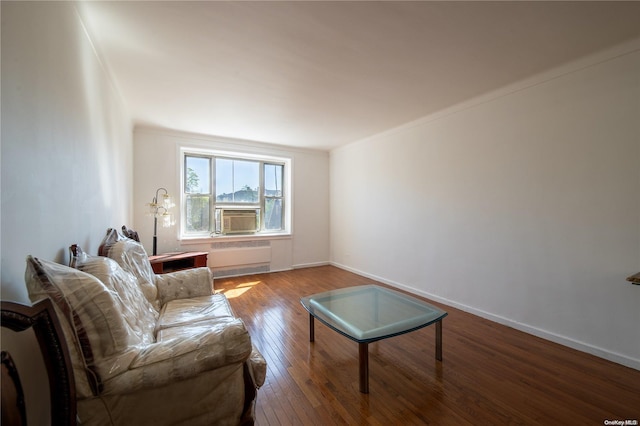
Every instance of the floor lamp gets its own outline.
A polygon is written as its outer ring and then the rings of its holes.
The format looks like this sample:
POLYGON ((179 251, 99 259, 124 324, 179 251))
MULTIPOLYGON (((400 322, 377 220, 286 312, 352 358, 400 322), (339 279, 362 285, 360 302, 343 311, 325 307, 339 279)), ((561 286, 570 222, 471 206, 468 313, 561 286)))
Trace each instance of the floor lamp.
POLYGON ((161 187, 156 190, 156 193, 151 203, 149 204, 150 208, 150 213, 154 218, 153 241, 153 248, 152 255, 157 255, 157 231, 158 217, 161 217, 163 227, 169 227, 174 224, 173 217, 169 211, 174 205, 171 198, 166 189, 161 187), (162 197, 162 202, 157 201, 161 192, 163 192, 162 197))

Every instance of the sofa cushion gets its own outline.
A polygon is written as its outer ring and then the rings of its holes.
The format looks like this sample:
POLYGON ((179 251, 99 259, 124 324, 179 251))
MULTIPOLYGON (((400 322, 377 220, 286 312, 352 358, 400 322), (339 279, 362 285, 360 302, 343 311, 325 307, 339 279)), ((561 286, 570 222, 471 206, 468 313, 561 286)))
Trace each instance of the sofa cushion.
MULTIPOLYGON (((253 348, 250 337, 242 320, 234 317, 225 317, 212 320, 199 322, 176 327, 169 327, 158 332, 158 344, 171 344, 173 353, 171 357, 176 358, 190 353, 185 359, 196 359, 204 363, 203 367, 245 361, 249 356, 253 348), (211 361, 204 362, 205 358, 211 361)), ((135 368, 137 363, 144 363, 149 364, 149 360, 143 358, 153 356, 154 362, 162 361, 166 356, 149 353, 141 353, 137 360, 131 366, 135 368)))
POLYGON ((142 348, 126 370, 105 380, 105 395, 124 392, 133 392, 143 389, 165 386, 194 377, 207 371, 214 370, 218 372, 215 379, 210 384, 227 380, 228 368, 242 370, 241 363, 248 359, 252 351, 251 339, 242 320, 238 318, 227 318, 211 322, 203 322, 182 327, 172 327, 159 332, 157 342, 142 348))
POLYGON ((116 292, 120 300, 124 319, 135 333, 139 335, 140 341, 145 344, 151 343, 155 340, 154 333, 159 314, 144 296, 135 277, 121 268, 114 260, 100 256, 90 256, 78 249, 78 255, 73 257, 72 266, 97 278, 108 288, 116 292))
POLYGON ((211 294, 213 295, 191 298, 177 299, 170 301, 163 306, 161 311, 156 330, 160 330, 172 327, 176 327, 208 320, 220 318, 233 318, 234 314, 226 297, 222 294, 211 294))

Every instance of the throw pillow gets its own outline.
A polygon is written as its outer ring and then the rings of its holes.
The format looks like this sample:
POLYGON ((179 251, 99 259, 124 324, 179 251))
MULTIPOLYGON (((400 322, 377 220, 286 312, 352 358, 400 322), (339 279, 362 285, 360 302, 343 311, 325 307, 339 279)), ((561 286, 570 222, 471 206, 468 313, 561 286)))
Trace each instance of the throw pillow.
POLYGON ((28 256, 25 277, 31 300, 36 301, 44 297, 50 297, 73 326, 87 365, 94 373, 98 392, 100 391, 101 375, 104 380, 110 375, 119 373, 124 368, 128 368, 127 362, 117 356, 141 342, 124 320, 123 313, 113 294, 99 279, 85 272, 52 262, 28 256))
POLYGON ((135 277, 120 267, 118 263, 109 258, 100 256, 96 257, 88 255, 77 246, 75 255, 72 259, 71 266, 88 273, 99 279, 107 288, 116 292, 114 296, 122 311, 126 321, 142 343, 149 344, 154 342, 154 331, 159 315, 143 294, 135 277))
POLYGON ((126 271, 135 276, 144 295, 154 308, 158 311, 160 307, 158 299, 158 292, 155 283, 155 276, 144 247, 139 243, 124 236, 115 229, 110 228, 99 247, 98 255, 108 257, 114 260, 126 271))

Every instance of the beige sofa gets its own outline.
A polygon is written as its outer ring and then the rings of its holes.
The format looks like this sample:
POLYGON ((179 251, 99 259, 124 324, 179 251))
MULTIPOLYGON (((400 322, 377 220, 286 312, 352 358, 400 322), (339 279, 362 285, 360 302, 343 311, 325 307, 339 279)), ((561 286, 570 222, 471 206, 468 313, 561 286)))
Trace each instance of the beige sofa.
POLYGON ((95 425, 198 425, 203 424, 220 425, 252 424, 257 389, 264 383, 267 363, 252 343, 243 321, 235 316, 225 296, 213 292, 213 281, 208 267, 155 276, 141 244, 110 229, 100 250, 105 256, 88 256, 78 249, 70 267, 28 256, 25 276, 31 300, 36 301, 48 296, 54 302, 70 351, 76 384, 79 423, 95 425))

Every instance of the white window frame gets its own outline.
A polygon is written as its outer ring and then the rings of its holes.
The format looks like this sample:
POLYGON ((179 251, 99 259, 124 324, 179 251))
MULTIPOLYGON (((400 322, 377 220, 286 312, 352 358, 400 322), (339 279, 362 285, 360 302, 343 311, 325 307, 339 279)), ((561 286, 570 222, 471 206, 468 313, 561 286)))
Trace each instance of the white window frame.
MULTIPOLYGON (((180 222, 179 239, 188 240, 216 239, 220 238, 229 239, 283 236, 291 235, 292 213, 292 159, 288 157, 282 157, 258 154, 227 151, 216 149, 208 149, 184 146, 180 148, 179 158, 180 162, 179 172, 180 190, 180 222), (239 235, 215 234, 215 212, 216 208, 215 175, 215 158, 221 158, 239 160, 256 161, 261 163, 260 176, 259 206, 260 210, 260 228, 257 232, 239 235), (210 157, 212 162, 210 176, 211 193, 213 198, 210 208, 210 222, 208 231, 198 233, 186 232, 186 207, 185 178, 186 156, 210 157), (284 166, 283 175, 283 228, 279 230, 263 230, 264 224, 264 203, 266 198, 264 194, 264 164, 280 164, 284 166)), ((225 203, 218 203, 224 206, 225 203)))

